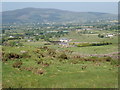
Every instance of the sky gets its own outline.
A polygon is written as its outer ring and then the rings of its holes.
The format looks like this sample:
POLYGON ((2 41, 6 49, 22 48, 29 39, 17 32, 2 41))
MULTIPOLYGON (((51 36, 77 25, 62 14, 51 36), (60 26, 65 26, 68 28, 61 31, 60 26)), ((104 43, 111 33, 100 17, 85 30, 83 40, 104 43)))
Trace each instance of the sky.
POLYGON ((65 10, 80 12, 97 12, 110 13, 117 14, 118 12, 118 3, 116 2, 2 2, 2 11, 6 11, 11 10, 20 9, 29 7, 38 8, 51 8, 65 10))

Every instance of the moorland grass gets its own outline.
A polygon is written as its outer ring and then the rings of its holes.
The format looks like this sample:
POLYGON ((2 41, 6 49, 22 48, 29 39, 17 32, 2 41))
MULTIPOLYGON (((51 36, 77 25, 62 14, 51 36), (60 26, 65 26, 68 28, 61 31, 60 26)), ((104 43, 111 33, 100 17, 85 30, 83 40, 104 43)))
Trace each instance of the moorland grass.
POLYGON ((45 72, 43 75, 38 75, 28 71, 20 71, 19 69, 15 69, 8 64, 3 64, 3 87, 20 88, 20 87, 25 88, 117 88, 118 86, 118 74, 117 67, 114 67, 108 63, 101 63, 101 66, 97 66, 93 63, 87 63, 85 62, 87 66, 88 67, 84 70, 82 70, 81 66, 83 66, 83 64, 70 64, 64 63, 66 64, 51 65, 48 67, 44 68, 45 72))
POLYGON ((112 66, 111 61, 97 61, 97 57, 95 62, 91 60, 89 61, 84 61, 87 59, 79 58, 69 58, 69 57, 65 59, 63 58, 59 58, 62 53, 61 52, 54 55, 56 55, 53 59, 52 57, 54 56, 49 55, 48 51, 46 51, 47 49, 49 50, 51 49, 47 48, 44 49, 44 47, 40 49, 38 52, 33 52, 39 49, 38 48, 33 46, 25 46, 23 47, 4 47, 3 46, 5 54, 6 52, 7 54, 9 49, 9 53, 17 53, 18 55, 21 54, 20 50, 30 51, 26 54, 28 54, 32 57, 27 57, 18 58, 14 57, 10 59, 8 57, 8 61, 2 62, 3 73, 2 71, 3 79, 3 84, 2 82, 3 88, 117 88, 118 86, 118 69, 117 64, 113 65, 112 66), (21 67, 13 67, 13 63, 20 61, 22 62, 22 63, 21 67), (43 50, 42 53, 46 56, 44 57, 38 58, 38 56, 37 55, 41 53, 41 51, 40 50, 43 50), (35 61, 40 59, 43 59, 43 62, 39 64, 35 61), (41 70, 44 72, 41 74, 37 73, 36 70, 41 70), (28 68, 34 68, 30 70, 28 68))

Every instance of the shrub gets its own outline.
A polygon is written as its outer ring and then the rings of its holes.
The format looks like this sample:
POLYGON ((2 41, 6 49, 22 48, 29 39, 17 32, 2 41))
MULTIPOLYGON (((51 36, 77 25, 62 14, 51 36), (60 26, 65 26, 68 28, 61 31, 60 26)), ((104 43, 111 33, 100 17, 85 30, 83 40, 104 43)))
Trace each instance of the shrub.
POLYGON ((112 59, 113 58, 109 57, 104 58, 107 60, 105 61, 109 61, 108 62, 112 60, 112 59))
POLYGON ((104 38, 105 36, 101 34, 98 34, 99 39, 100 38, 104 38))
POLYGON ((46 67, 50 65, 50 64, 46 62, 47 63, 42 64, 46 67))
POLYGON ((99 43, 92 43, 91 46, 97 46, 108 45, 113 44, 109 42, 101 42, 99 43))
POLYGON ((51 43, 46 43, 43 45, 51 45, 51 43))
POLYGON ((43 59, 42 58, 38 60, 37 59, 37 64, 43 64, 43 59))
POLYGON ((60 55, 59 58, 64 59, 68 59, 67 55, 64 53, 60 55))
POLYGON ((39 57, 45 57, 44 53, 39 53, 39 57))
POLYGON ((43 74, 44 72, 44 70, 42 69, 38 69, 33 73, 38 74, 43 74))
POLYGON ((91 44, 89 43, 80 43, 76 46, 79 47, 91 46, 91 44))
POLYGON ((37 48, 43 50, 41 51, 48 50, 48 47, 46 46, 42 47, 37 48))
POLYGON ((26 58, 30 58, 31 56, 27 53, 23 53, 22 52, 21 57, 26 58))
POLYGON ((3 62, 6 62, 7 60, 7 58, 5 56, 5 52, 2 51, 1 57, 3 62))
POLYGON ((2 58, 2 61, 5 62, 7 61, 7 58, 2 58))
POLYGON ((55 56, 56 52, 54 49, 49 49, 48 52, 48 54, 53 56, 54 54, 55 56))
POLYGON ((76 64, 80 62, 79 61, 78 59, 72 59, 71 62, 72 64, 76 64))
POLYGON ((18 58, 16 59, 22 58, 22 56, 18 54, 14 53, 9 53, 5 55, 5 58, 10 59, 15 59, 18 58))
POLYGON ((75 46, 80 47, 92 46, 96 46, 109 45, 113 43, 107 42, 100 42, 98 43, 80 43, 75 46))
POLYGON ((18 61, 12 64, 14 65, 11 65, 15 68, 20 68, 22 64, 22 61, 18 61))
POLYGON ((112 59, 111 61, 111 65, 118 65, 118 60, 116 60, 112 59))
POLYGON ((40 51, 40 49, 35 50, 32 52, 36 53, 39 53, 40 51))
POLYGON ((26 67, 24 66, 19 69, 20 70, 32 71, 34 68, 32 67, 26 67))

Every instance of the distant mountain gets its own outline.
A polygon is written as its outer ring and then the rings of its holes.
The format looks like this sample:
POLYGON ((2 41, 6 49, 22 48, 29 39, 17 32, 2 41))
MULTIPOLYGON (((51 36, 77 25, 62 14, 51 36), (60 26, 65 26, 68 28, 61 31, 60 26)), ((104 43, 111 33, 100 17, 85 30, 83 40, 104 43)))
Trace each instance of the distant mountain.
POLYGON ((51 22, 64 23, 62 22, 70 23, 68 22, 77 23, 93 22, 101 21, 112 20, 117 19, 117 15, 113 14, 106 13, 94 12, 77 12, 62 10, 54 9, 38 8, 25 8, 23 9, 19 9, 11 11, 5 11, 1 13, 0 14, 2 14, 2 21, 3 25, 5 23, 38 23, 36 22, 42 23, 51 22))

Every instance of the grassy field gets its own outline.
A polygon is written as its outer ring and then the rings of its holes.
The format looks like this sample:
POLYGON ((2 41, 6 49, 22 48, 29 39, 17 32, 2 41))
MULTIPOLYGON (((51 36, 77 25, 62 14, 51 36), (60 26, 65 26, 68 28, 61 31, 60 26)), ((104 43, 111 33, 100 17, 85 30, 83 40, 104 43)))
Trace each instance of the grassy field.
MULTIPOLYGON (((15 47, 7 46, 2 46, 2 52, 3 56, 2 63, 2 71, 3 69, 2 75, 3 81, 2 79, 2 84, 3 88, 118 88, 118 67, 119 67, 118 63, 117 58, 113 58, 108 56, 102 57, 95 57, 91 56, 85 57, 80 56, 80 55, 85 54, 85 55, 98 54, 107 54, 115 52, 118 52, 118 38, 119 37, 115 36, 111 38, 100 38, 95 34, 88 34, 82 35, 78 34, 75 32, 70 32, 69 34, 62 37, 61 38, 65 37, 70 39, 70 38, 74 39, 71 41, 80 42, 101 42, 105 41, 113 43, 110 45, 98 46, 78 47, 70 47, 66 48, 59 45, 43 45, 47 42, 43 41, 29 42, 22 42, 24 46, 13 46, 15 47), (69 50, 74 52, 69 52, 69 50)), ((99 30, 95 32, 99 33, 99 30)), ((60 39, 59 37, 58 40, 60 39)))
MULTIPOLYGON (((40 60, 42 59, 43 61, 43 63, 42 64, 38 64, 36 60, 39 60, 39 58, 36 56, 40 54, 41 53, 32 53, 37 50, 37 48, 33 46, 26 46, 22 47, 3 47, 4 51, 6 54, 15 53, 19 55, 22 54, 19 52, 23 50, 28 51, 30 51, 26 54, 32 56, 28 58, 25 57, 18 59, 14 57, 9 59, 2 64, 3 72, 3 87, 20 88, 63 88, 117 88, 118 86, 118 68, 112 61, 108 62, 104 61, 97 61, 97 59, 94 63, 92 60, 88 61, 81 60, 83 59, 81 58, 71 58, 67 59, 53 58, 47 55, 47 51, 43 51, 46 56, 43 58, 40 58, 40 60), (17 61, 22 61, 23 65, 19 68, 14 68, 13 65, 15 62, 19 62, 17 61), (39 69, 43 71, 43 74, 35 73, 39 69), (31 70, 24 69, 27 68, 35 68, 31 70), (46 63, 50 64, 48 65, 50 66, 45 66, 46 63)), ((59 56, 61 53, 61 52, 55 55, 59 56)))
MULTIPOLYGON (((101 63, 101 66, 98 66, 93 63, 89 63, 84 62, 87 64, 60 64, 52 65, 48 67, 43 68, 45 71, 46 72, 42 75, 33 74, 32 72, 28 71, 21 71, 18 69, 13 69, 15 68, 11 67, 11 64, 3 64, 3 87, 20 88, 20 87, 25 88, 61 88, 117 88, 118 86, 118 74, 117 67, 114 67, 108 63, 101 63), (80 67, 84 65, 87 65, 87 68, 84 70, 80 69, 82 68, 80 67)), ((33 65, 32 63, 31 65, 33 65)))
POLYGON ((109 33, 113 34, 116 32, 110 31, 112 32, 108 31, 99 31, 95 30, 97 31, 91 31, 93 32, 97 32, 94 34, 79 34, 78 32, 72 31, 68 34, 63 36, 62 38, 65 38, 63 37, 70 39, 72 39, 73 42, 104 42, 102 41, 107 42, 105 41, 110 42, 117 43, 118 42, 118 38, 119 37, 115 36, 111 38, 100 38, 99 39, 98 34, 106 33, 110 32, 109 33))
POLYGON ((118 52, 118 44, 115 44, 103 46, 95 46, 81 47, 66 47, 68 48, 64 47, 63 47, 59 45, 44 45, 43 43, 39 42, 29 42, 31 43, 26 43, 24 44, 32 47, 34 47, 45 46, 56 49, 61 50, 71 50, 75 52, 78 52, 80 54, 105 54, 114 52, 118 52))
POLYGON ((0 90, 2 87, 2 62, 0 60, 0 90))

